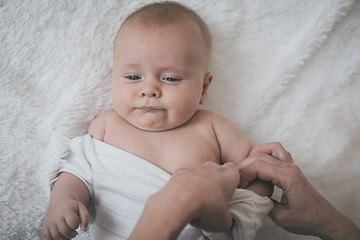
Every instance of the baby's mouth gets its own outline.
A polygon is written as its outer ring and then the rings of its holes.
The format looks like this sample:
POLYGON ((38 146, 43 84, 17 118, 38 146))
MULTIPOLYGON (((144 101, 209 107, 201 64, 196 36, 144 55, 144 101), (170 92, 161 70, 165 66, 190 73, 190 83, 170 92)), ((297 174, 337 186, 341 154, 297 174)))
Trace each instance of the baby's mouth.
POLYGON ((151 106, 144 106, 137 108, 144 111, 154 112, 152 111, 163 111, 164 109, 159 108, 151 106))

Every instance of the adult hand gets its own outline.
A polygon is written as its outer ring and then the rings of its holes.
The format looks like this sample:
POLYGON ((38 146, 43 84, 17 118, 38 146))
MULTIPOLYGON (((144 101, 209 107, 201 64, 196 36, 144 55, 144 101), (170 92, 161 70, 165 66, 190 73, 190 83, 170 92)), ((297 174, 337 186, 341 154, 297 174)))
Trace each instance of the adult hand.
POLYGON ((238 167, 241 175, 241 179, 240 183, 242 187, 257 179, 270 182, 284 191, 280 203, 274 202, 275 207, 270 216, 276 224, 291 232, 306 235, 314 235, 326 239, 360 239, 360 230, 346 217, 337 211, 309 182, 298 167, 295 165, 291 156, 279 143, 271 143, 257 146, 253 148, 248 158, 241 162, 238 167))
POLYGON ((239 173, 236 166, 232 163, 225 163, 223 166, 212 162, 206 162, 191 169, 181 169, 174 174, 168 184, 161 190, 160 195, 162 192, 164 196, 171 191, 175 194, 179 192, 183 194, 184 199, 188 207, 191 203, 195 210, 190 223, 195 226, 204 230, 216 232, 226 231, 232 226, 232 219, 228 207, 228 203, 236 188, 239 182, 239 173))
POLYGON ((175 172, 167 184, 158 192, 150 196, 145 206, 143 213, 130 238, 131 239, 148 239, 150 235, 152 239, 175 239, 188 222, 195 226, 210 231, 226 231, 232 226, 232 219, 228 207, 228 203, 239 182, 239 174, 236 166, 231 163, 226 163, 222 166, 212 162, 206 162, 202 164, 189 169, 181 169, 175 172))

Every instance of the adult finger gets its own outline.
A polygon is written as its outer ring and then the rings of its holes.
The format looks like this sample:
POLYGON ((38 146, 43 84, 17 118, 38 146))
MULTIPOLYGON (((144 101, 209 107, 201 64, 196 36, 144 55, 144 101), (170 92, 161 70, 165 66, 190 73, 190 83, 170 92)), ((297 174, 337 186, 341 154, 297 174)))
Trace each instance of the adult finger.
POLYGON ((229 184, 230 188, 234 188, 234 191, 237 186, 238 186, 240 179, 240 175, 236 165, 234 163, 230 162, 227 162, 220 166, 222 167, 223 173, 224 182, 228 184, 229 184))
POLYGON ((245 159, 238 164, 238 169, 240 172, 244 169, 249 167, 249 165, 251 165, 258 164, 254 162, 266 162, 270 164, 279 165, 280 165, 285 162, 283 161, 278 161, 280 160, 272 156, 267 153, 266 153, 258 151, 254 152, 245 159))
POLYGON ((270 217, 277 225, 282 226, 285 224, 284 219, 288 219, 288 217, 286 217, 288 210, 285 206, 273 200, 274 206, 274 207, 270 214, 269 215, 270 217))
POLYGON ((285 149, 279 142, 274 142, 272 143, 268 143, 255 146, 252 148, 249 155, 251 155, 256 152, 262 152, 274 157, 278 159, 279 160, 293 163, 293 160, 291 154, 287 151, 285 149))
POLYGON ((290 167, 290 163, 280 161, 266 154, 261 153, 257 153, 255 157, 249 158, 244 160, 245 164, 240 163, 238 167, 239 167, 240 175, 241 178, 240 183, 240 187, 244 188, 248 186, 251 182, 258 179, 263 181, 270 182, 276 186, 282 189, 283 181, 283 173, 286 169, 290 167))
POLYGON ((319 232, 318 226, 316 226, 316 222, 317 215, 312 217, 312 213, 307 213, 306 215, 302 215, 304 212, 304 208, 294 207, 292 209, 274 201, 274 208, 269 216, 274 222, 276 224, 281 227, 287 231, 298 234, 305 235, 313 235, 314 230, 319 232))

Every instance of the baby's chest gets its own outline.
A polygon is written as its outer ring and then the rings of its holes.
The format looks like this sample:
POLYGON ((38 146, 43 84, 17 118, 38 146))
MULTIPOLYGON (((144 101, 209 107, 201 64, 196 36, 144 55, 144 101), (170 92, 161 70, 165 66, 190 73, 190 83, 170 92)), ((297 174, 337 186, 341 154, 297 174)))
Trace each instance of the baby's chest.
POLYGON ((197 134, 193 133, 191 134, 169 134, 166 136, 163 134, 148 134, 138 135, 134 134, 125 138, 124 136, 115 138, 111 144, 121 149, 131 153, 152 163, 172 174, 176 169, 183 168, 188 168, 199 164, 205 161, 212 161, 218 163, 220 162, 220 151, 215 137, 210 134, 197 134))
POLYGON ((205 161, 212 161, 218 163, 220 162, 220 158, 219 149, 217 144, 211 142, 203 139, 196 139, 188 139, 185 141, 180 141, 175 144, 164 144, 167 146, 165 148, 161 148, 160 146, 153 148, 158 150, 155 150, 149 158, 149 162, 150 161, 159 166, 168 172, 173 173, 176 169, 183 168, 189 168, 204 162, 205 161))

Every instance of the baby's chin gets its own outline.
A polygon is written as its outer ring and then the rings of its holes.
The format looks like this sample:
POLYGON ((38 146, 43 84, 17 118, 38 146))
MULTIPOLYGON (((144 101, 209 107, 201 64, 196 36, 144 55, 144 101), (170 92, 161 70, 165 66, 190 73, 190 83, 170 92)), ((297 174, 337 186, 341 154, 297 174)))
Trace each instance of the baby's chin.
POLYGON ((129 122, 131 125, 140 130, 150 132, 163 132, 173 130, 180 127, 184 125, 185 123, 172 123, 163 124, 147 122, 145 123, 135 123, 129 122))
POLYGON ((143 131, 150 132, 163 132, 175 129, 180 126, 172 127, 158 127, 150 126, 136 125, 129 123, 132 125, 136 128, 143 131))
POLYGON ((138 122, 126 121, 135 128, 143 131, 152 132, 160 132, 167 131, 173 129, 173 127, 165 125, 157 124, 159 123, 143 122, 138 122))

